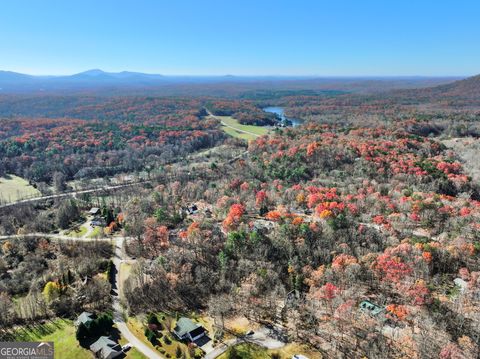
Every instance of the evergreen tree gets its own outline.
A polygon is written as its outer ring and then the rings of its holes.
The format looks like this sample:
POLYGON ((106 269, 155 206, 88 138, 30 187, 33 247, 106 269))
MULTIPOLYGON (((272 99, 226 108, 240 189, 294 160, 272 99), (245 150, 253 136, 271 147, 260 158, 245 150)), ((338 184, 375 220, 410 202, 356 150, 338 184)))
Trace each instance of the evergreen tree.
POLYGON ((89 337, 89 330, 85 325, 84 323, 80 323, 76 331, 76 339, 79 341, 83 340, 89 337))

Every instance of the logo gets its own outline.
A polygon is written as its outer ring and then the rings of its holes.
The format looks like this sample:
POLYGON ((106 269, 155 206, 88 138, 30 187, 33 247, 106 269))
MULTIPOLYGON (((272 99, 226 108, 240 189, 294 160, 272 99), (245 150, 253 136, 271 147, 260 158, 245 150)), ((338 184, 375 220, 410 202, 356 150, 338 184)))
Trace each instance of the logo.
POLYGON ((0 342, 0 359, 54 359, 54 342, 0 342))

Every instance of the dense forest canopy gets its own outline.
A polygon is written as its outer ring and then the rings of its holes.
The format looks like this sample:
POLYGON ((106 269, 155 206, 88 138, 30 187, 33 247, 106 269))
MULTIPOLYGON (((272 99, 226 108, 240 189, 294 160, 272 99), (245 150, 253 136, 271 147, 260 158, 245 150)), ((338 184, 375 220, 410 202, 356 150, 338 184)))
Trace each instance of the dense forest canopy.
POLYGON ((25 178, 35 185, 46 184, 61 194, 69 180, 92 181, 154 169, 159 171, 133 186, 60 197, 50 197, 0 208, 0 235, 5 236, 0 248, 0 306, 5 314, 0 321, 0 335, 7 338, 17 325, 52 318, 74 318, 84 310, 109 311, 118 280, 127 318, 142 318, 140 334, 162 351, 172 339, 170 329, 175 317, 193 313, 206 322, 211 319, 213 340, 235 334, 244 339, 246 332, 236 333, 230 324, 245 320, 260 329, 269 328, 283 341, 308 345, 316 357, 477 358, 480 344, 480 193, 478 157, 479 115, 478 78, 427 89, 383 91, 372 93, 344 93, 336 87, 324 90, 275 88, 269 92, 250 86, 249 95, 155 96, 3 96, 0 100, 1 125, 0 132, 0 175, 14 174, 25 178), (268 105, 282 106, 288 115, 305 121, 299 127, 275 127, 278 118, 261 110, 268 105), (227 132, 221 116, 230 117, 245 127, 236 127, 253 137, 247 142, 227 132), (253 132, 263 124, 266 135, 253 132))

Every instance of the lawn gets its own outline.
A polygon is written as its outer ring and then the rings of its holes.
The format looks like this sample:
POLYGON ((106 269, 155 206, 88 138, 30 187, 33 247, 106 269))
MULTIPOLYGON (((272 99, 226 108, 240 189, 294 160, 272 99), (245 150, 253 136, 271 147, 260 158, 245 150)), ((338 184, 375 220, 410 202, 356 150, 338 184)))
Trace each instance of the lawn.
MULTIPOLYGON (((47 323, 31 326, 26 326, 19 330, 15 334, 15 341, 50 341, 54 342, 55 358, 61 359, 65 358, 86 359, 91 359, 93 356, 89 350, 81 347, 76 339, 75 332, 76 330, 71 320, 61 319, 45 322, 47 323)), ((136 349, 132 347, 126 354, 125 359, 145 359, 147 358, 136 349)), ((122 337, 119 342, 122 346, 128 342, 122 337)))
POLYGON ((41 193, 37 189, 30 185, 29 185, 28 181, 20 177, 13 175, 9 175, 5 177, 0 177, 0 202, 13 202, 21 199, 34 197, 41 196, 41 193))
POLYGON ((217 357, 217 359, 227 359, 231 357, 246 359, 271 359, 271 357, 266 349, 256 345, 243 343, 230 348, 223 354, 217 357), (236 352, 237 356, 233 356, 232 351, 236 352))
POLYGON ((144 355, 135 348, 131 348, 127 353, 125 359, 148 359, 144 355))
POLYGON ((73 228, 74 229, 65 232, 65 235, 76 238, 78 238, 82 237, 87 233, 88 229, 85 225, 81 225, 81 226, 73 228))
POLYGON ((90 233, 87 237, 90 238, 98 238, 103 236, 103 228, 99 226, 96 226, 90 233))
POLYGON ((241 124, 235 119, 230 116, 213 116, 217 119, 221 121, 227 125, 232 127, 222 126, 222 130, 229 134, 230 136, 247 140, 251 140, 255 139, 260 136, 267 134, 270 130, 267 128, 262 126, 244 125, 241 124), (249 133, 241 132, 242 131, 250 132, 249 133))
MULTIPOLYGON (((131 349, 127 351, 125 358, 126 359, 145 359, 148 357, 146 357, 140 352, 135 348, 133 346, 131 349)), ((125 338, 121 337, 119 341, 119 344, 123 346, 123 345, 127 344, 128 341, 125 338)))
POLYGON ((119 287, 121 291, 122 289, 122 296, 123 294, 123 285, 130 275, 131 274, 132 266, 131 264, 123 262, 123 263, 120 264, 120 267, 119 272, 120 270, 119 277, 119 287))
POLYGON ((15 340, 20 341, 50 341, 54 342, 55 358, 61 359, 65 358, 88 359, 92 359, 92 353, 88 350, 80 346, 77 341, 75 335, 75 328, 72 321, 64 319, 58 319, 46 322, 45 324, 40 324, 33 326, 26 326, 16 332, 15 340))
POLYGON ((192 358, 191 357, 188 352, 188 347, 185 343, 177 341, 172 333, 171 333, 165 328, 168 321, 166 314, 161 313, 157 315, 157 317, 163 328, 159 331, 158 344, 154 346, 146 337, 145 334, 146 323, 144 317, 130 317, 128 320, 127 325, 133 334, 152 348, 158 350, 160 354, 167 356, 165 357, 176 358, 176 350, 178 346, 185 355, 186 359, 192 358))

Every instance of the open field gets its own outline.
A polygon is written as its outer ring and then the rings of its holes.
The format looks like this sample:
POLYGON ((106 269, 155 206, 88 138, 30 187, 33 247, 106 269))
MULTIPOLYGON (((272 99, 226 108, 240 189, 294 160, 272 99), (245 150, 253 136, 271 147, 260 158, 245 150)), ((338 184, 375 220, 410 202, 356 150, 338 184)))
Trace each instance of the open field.
POLYGON ((39 196, 42 194, 38 190, 29 184, 28 181, 20 177, 14 175, 10 175, 7 177, 0 177, 0 202, 12 202, 17 200, 32 197, 39 196))
POLYGON ((65 358, 88 359, 92 358, 92 353, 88 350, 80 346, 75 337, 75 328, 72 321, 64 319, 57 319, 43 324, 27 327, 22 327, 22 329, 17 331, 15 340, 20 341, 54 341, 55 358, 61 359, 65 358))
POLYGON ((222 126, 222 130, 229 135, 233 137, 243 139, 249 141, 249 140, 253 140, 257 137, 253 135, 248 133, 240 132, 230 127, 222 126))
POLYGON ((229 134, 230 136, 247 140, 251 140, 268 133, 269 129, 261 126, 245 125, 240 124, 237 120, 230 116, 212 116, 222 122, 222 130, 229 134))

